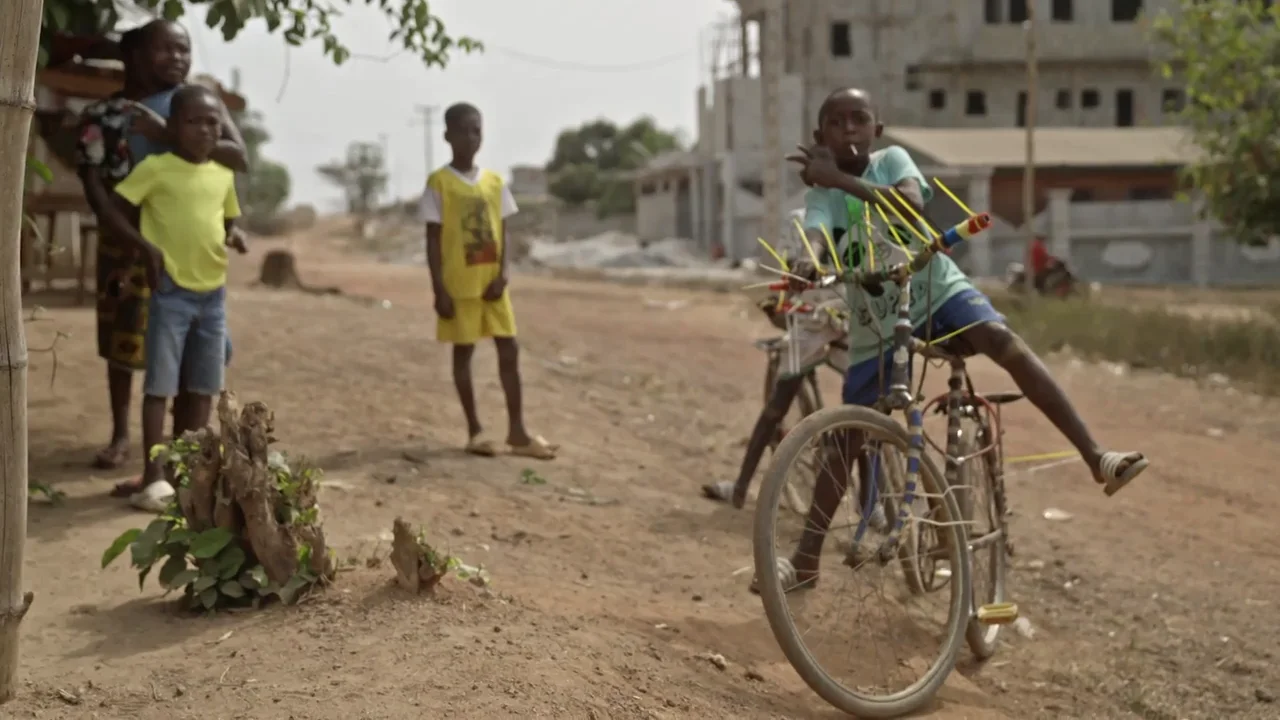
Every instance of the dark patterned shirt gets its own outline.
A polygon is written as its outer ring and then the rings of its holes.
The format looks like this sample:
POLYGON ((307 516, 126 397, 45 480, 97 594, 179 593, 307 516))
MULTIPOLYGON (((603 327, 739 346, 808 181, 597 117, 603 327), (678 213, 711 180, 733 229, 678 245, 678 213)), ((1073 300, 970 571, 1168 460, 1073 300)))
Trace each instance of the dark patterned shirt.
POLYGON ((90 104, 82 113, 77 144, 77 163, 81 171, 91 168, 98 171, 109 190, 130 173, 133 165, 127 138, 131 122, 129 101, 117 96, 90 104))

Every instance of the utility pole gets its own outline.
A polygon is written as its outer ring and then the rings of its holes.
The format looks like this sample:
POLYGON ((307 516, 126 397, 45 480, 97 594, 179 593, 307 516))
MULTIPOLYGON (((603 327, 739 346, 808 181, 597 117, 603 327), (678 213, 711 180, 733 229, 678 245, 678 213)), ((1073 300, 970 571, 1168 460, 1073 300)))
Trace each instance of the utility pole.
POLYGON ((764 133, 763 144, 762 181, 764 213, 760 230, 767 243, 776 244, 783 227, 783 194, 785 190, 785 166, 781 127, 780 86, 785 67, 784 0, 768 0, 760 35, 763 126, 764 133))
MULTIPOLYGON (((1036 37, 1035 2, 1026 2, 1027 18, 1023 25, 1026 41, 1026 69, 1027 79, 1026 102, 1024 113, 1025 121, 1025 161, 1023 183, 1023 210, 1027 239, 1028 259, 1031 246, 1036 236, 1034 218, 1036 206, 1035 179, 1035 132, 1037 121, 1038 73, 1038 61, 1036 37)), ((1027 263, 1025 274, 1028 291, 1034 291, 1034 269, 1027 263)))
POLYGON ((433 147, 435 139, 435 115, 440 106, 422 104, 415 107, 419 119, 422 123, 424 128, 425 175, 429 175, 434 169, 433 147))

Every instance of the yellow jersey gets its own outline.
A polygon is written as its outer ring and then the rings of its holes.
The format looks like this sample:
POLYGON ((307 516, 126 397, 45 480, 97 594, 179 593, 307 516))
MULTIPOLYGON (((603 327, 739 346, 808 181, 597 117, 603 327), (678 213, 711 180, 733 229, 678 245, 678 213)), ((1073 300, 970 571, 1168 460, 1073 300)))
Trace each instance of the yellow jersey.
POLYGON ((208 292, 226 285, 227 258, 225 221, 240 216, 241 212, 235 189, 234 172, 212 161, 195 165, 172 153, 147 156, 131 173, 115 187, 115 192, 132 204, 140 208, 142 236, 162 252, 166 272, 177 286, 196 292, 208 292))
POLYGON ((428 222, 441 225, 441 271, 446 291, 456 300, 481 299, 487 286, 500 275, 504 248, 503 219, 515 209, 503 179, 492 171, 480 169, 472 182, 448 165, 429 175, 425 198, 433 207, 426 213, 428 222))

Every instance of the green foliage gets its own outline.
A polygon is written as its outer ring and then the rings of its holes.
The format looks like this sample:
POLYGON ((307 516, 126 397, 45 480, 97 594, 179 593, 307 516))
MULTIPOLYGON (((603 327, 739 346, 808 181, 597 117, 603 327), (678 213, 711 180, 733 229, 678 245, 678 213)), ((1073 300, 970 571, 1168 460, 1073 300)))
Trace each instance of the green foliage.
MULTIPOLYGON (((289 44, 299 46, 308 41, 318 41, 325 55, 339 65, 350 57, 350 51, 334 32, 332 25, 345 7, 356 4, 356 0, 317 2, 313 0, 132 0, 132 5, 172 20, 182 20, 189 9, 200 7, 205 10, 204 22, 209 28, 218 29, 226 40, 234 39, 250 22, 262 22, 270 32, 280 32, 289 44)), ((455 37, 449 34, 440 18, 431 13, 429 0, 365 0, 364 4, 378 7, 392 28, 388 41, 420 57, 427 66, 446 67, 452 51, 468 53, 483 50, 483 45, 470 37, 455 37)), ((45 0, 42 32, 41 64, 48 58, 47 49, 55 31, 90 33, 113 28, 121 17, 115 0, 45 0)))
MULTIPOLYGON (((156 565, 161 566, 157 577, 166 594, 181 589, 189 607, 209 611, 225 607, 256 606, 273 595, 288 604, 297 600, 302 592, 323 580, 310 570, 310 545, 299 544, 299 571, 281 587, 272 586, 262 566, 243 543, 225 528, 211 528, 198 533, 191 531, 175 504, 145 528, 125 530, 104 552, 100 563, 104 569, 128 550, 132 567, 138 570, 140 591, 156 565)), ((293 473, 282 455, 272 465, 277 487, 286 499, 295 499, 306 488, 314 488, 319 479, 319 470, 306 468, 293 473)), ((190 480, 187 458, 199 448, 195 443, 177 438, 171 444, 154 446, 150 453, 152 458, 162 458, 171 466, 180 487, 186 487, 190 480)), ((310 515, 288 518, 294 524, 318 522, 318 507, 306 510, 310 515)))
POLYGON ((644 166, 652 157, 681 148, 680 138, 674 133, 659 129, 652 118, 641 117, 622 129, 608 120, 596 120, 559 134, 553 156, 545 167, 551 178, 549 189, 553 195, 571 206, 579 206, 591 202, 596 203, 597 213, 602 217, 633 212, 635 208, 631 181, 627 174, 644 166))
POLYGON ((354 142, 348 145, 345 161, 328 163, 317 168, 319 174, 342 189, 346 196, 349 212, 362 215, 375 211, 378 197, 385 191, 388 179, 382 147, 378 143, 354 142))
POLYGON ((1254 0, 1181 0, 1175 13, 1158 15, 1153 22, 1155 37, 1170 50, 1161 68, 1166 78, 1178 77, 1185 81, 1187 101, 1180 112, 1182 120, 1190 129, 1200 153, 1185 170, 1189 184, 1205 193, 1207 211, 1232 230, 1245 243, 1262 244, 1280 232, 1280 29, 1280 5, 1254 0))

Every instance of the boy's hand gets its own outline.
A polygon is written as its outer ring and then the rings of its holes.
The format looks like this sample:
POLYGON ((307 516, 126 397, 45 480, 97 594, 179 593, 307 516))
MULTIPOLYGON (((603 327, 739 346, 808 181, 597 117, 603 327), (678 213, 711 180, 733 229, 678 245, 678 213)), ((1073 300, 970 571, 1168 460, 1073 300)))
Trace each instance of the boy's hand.
POLYGON ((434 304, 434 309, 439 317, 445 319, 453 319, 455 312, 453 300, 447 292, 441 292, 436 294, 434 304))
POLYGON ((247 241, 247 237, 244 231, 238 227, 233 227, 227 235, 225 242, 226 246, 235 250, 242 255, 248 253, 247 241))
POLYGON ((164 140, 167 134, 167 121, 153 110, 145 105, 135 101, 128 101, 131 120, 131 131, 139 133, 148 140, 155 142, 160 142, 164 140))
POLYGON ((799 163, 802 167, 800 175, 805 184, 810 186, 828 188, 836 187, 842 181, 844 174, 837 166, 834 155, 828 148, 817 145, 807 147, 797 146, 798 152, 787 156, 788 161, 799 163))
MULTIPOLYGON (((791 268, 790 273, 811 282, 817 279, 817 271, 811 260, 806 258, 796 259, 791 268)), ((806 284, 799 281, 793 278, 788 278, 792 291, 798 291, 806 289, 806 284)))
POLYGON ((492 302, 501 298, 507 286, 507 280, 505 275, 500 275, 487 285, 482 297, 485 301, 492 302))

